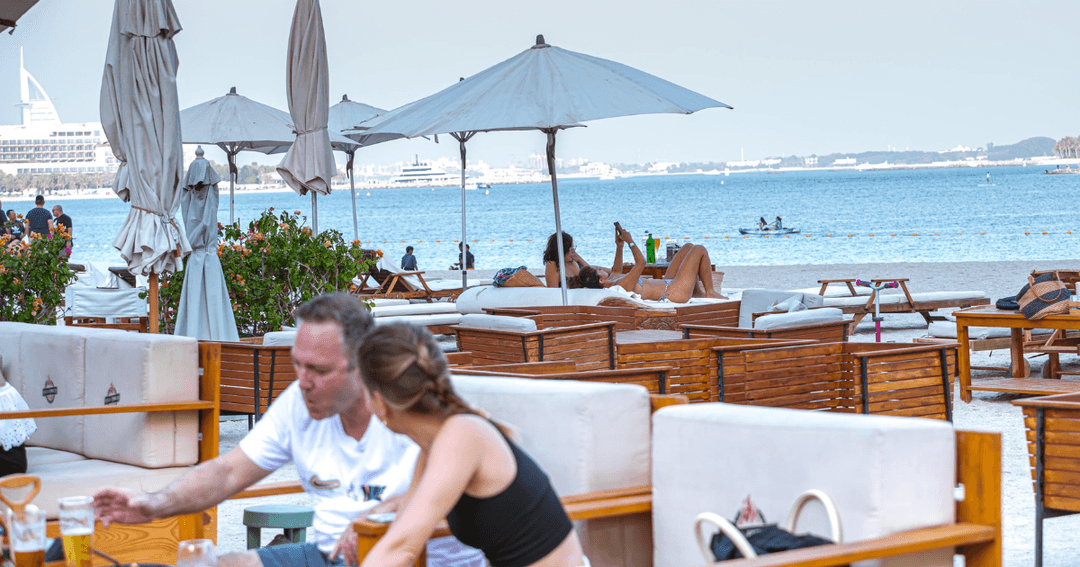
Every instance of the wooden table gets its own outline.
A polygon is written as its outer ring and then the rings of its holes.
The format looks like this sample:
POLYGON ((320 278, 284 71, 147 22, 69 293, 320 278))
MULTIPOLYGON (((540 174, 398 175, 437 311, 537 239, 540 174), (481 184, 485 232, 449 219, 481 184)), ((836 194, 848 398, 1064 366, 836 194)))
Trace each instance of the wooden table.
POLYGON ((1024 346, 1023 329, 1047 329, 1080 330, 1080 311, 1074 310, 1067 315, 1051 315, 1037 321, 1028 320, 1018 311, 1004 311, 992 306, 978 306, 954 311, 957 327, 957 340, 962 346, 958 354, 958 367, 961 399, 965 402, 971 402, 971 391, 975 390, 1044 395, 1072 392, 1080 392, 1080 381, 1065 381, 1054 379, 1023 378, 1023 363, 1024 346), (1014 378, 980 381, 976 386, 971 383, 970 346, 968 327, 998 327, 1011 329, 1010 353, 1014 378))

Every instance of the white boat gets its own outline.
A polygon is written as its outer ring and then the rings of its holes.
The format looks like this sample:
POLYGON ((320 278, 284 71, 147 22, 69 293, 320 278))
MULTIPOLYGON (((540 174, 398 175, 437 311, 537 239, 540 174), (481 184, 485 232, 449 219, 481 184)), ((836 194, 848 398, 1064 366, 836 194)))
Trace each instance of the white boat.
POLYGON ((397 176, 390 179, 390 186, 407 186, 441 184, 451 184, 460 177, 446 172, 446 171, 436 167, 429 162, 421 161, 417 157, 412 165, 403 166, 401 173, 397 176))

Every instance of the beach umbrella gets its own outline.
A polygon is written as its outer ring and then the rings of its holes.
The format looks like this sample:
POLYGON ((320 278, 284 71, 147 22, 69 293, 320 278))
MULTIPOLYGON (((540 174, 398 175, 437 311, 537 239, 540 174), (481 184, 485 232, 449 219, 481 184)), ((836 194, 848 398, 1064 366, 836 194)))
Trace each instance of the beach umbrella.
POLYGON ((312 193, 313 231, 318 234, 317 217, 317 195, 330 193, 332 178, 336 170, 328 130, 329 104, 329 76, 325 37, 319 0, 297 0, 288 42, 286 73, 287 98, 296 139, 276 169, 284 181, 299 194, 312 193))
MULTIPOLYGON (((331 133, 337 133, 351 139, 347 132, 363 122, 382 114, 387 111, 362 103, 349 100, 347 95, 343 95, 342 100, 329 108, 328 129, 331 133)), ((360 136, 361 139, 370 142, 366 144, 357 141, 352 144, 339 144, 332 141, 331 146, 336 150, 345 152, 347 158, 346 171, 349 178, 354 230, 354 239, 359 241, 353 168, 354 164, 355 151, 365 145, 371 145, 378 142, 360 136)))
MULTIPOLYGON (((687 114, 710 107, 732 108, 725 104, 623 64, 570 51, 549 45, 541 35, 530 49, 461 81, 433 95, 406 105, 387 114, 369 133, 398 133, 410 138, 423 135, 449 133, 459 141, 462 160, 463 238, 464 242, 464 192, 465 142, 476 132, 537 129, 547 134, 547 161, 551 179, 558 246, 561 251, 563 245, 555 168, 555 138, 558 131, 590 120, 643 114, 664 113, 687 114)), ((564 305, 566 301, 565 266, 560 253, 560 275, 564 305)))
POLYGON ((238 94, 233 86, 228 94, 183 110, 180 114, 184 143, 216 145, 226 152, 230 173, 229 221, 234 223, 234 192, 237 175, 236 156, 240 151, 248 150, 270 155, 287 151, 295 139, 289 114, 238 94))
POLYGON ((101 122, 113 153, 120 163, 113 189, 132 208, 113 243, 127 263, 131 273, 151 276, 148 294, 151 332, 157 332, 158 275, 180 269, 182 257, 190 252, 189 242, 174 217, 180 202, 179 186, 183 175, 180 117, 176 85, 178 58, 172 37, 182 29, 170 0, 116 0, 104 69, 99 103, 101 122))
POLYGON ((192 251, 187 260, 177 316, 174 335, 187 336, 202 340, 238 341, 239 337, 224 275, 217 252, 219 237, 217 214, 219 197, 218 184, 221 179, 204 157, 202 146, 196 149, 196 159, 190 164, 182 185, 181 204, 188 240, 192 247, 192 251))

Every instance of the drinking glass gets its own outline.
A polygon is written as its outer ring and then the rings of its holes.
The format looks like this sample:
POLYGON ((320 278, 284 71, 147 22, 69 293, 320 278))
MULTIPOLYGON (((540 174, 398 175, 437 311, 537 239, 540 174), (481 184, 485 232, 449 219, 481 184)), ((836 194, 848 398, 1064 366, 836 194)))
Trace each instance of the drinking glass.
POLYGON ((66 567, 90 567, 91 563, 93 537, 95 524, 93 497, 87 496, 75 496, 58 499, 60 528, 65 556, 66 567))
POLYGON ((32 504, 28 504, 21 516, 12 515, 11 528, 11 549, 14 554, 16 567, 42 567, 44 563, 46 532, 46 517, 44 511, 32 504))
POLYGON ((209 539, 192 539, 179 542, 178 552, 177 567, 214 567, 217 563, 213 541, 209 539))

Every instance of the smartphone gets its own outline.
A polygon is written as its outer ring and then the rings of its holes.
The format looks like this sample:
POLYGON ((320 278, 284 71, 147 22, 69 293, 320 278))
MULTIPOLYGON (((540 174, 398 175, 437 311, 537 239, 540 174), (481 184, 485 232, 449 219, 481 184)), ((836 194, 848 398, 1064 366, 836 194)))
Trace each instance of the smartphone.
POLYGON ((617 231, 618 232, 620 233, 624 232, 624 229, 623 229, 618 221, 617 221, 613 223, 615 224, 614 225, 617 231))
POLYGON ((387 513, 383 513, 367 514, 366 519, 374 522, 385 523, 389 523, 393 521, 396 517, 396 513, 391 512, 387 513))

